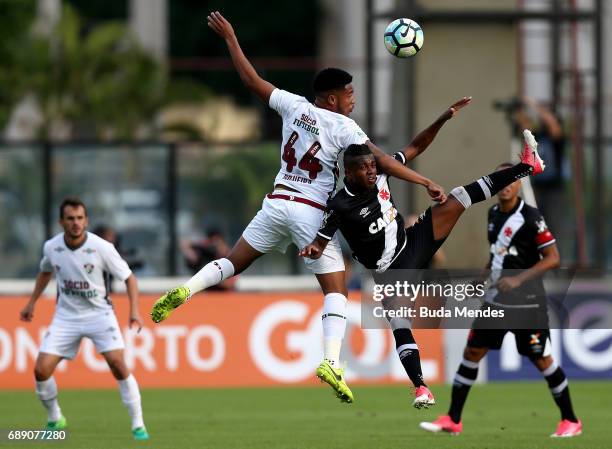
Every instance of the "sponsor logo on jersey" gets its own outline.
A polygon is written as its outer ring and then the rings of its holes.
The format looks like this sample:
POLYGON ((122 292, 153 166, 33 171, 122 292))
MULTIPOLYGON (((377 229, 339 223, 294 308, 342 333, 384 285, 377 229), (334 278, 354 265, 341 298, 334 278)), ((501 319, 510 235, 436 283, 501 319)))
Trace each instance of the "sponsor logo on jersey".
POLYGON ((387 227, 391 223, 394 221, 397 215, 397 210, 393 206, 383 214, 383 215, 376 220, 371 223, 368 229, 371 234, 375 234, 387 227))
POLYGON ((94 265, 90 263, 86 263, 85 265, 84 263, 84 268, 87 273, 90 274, 92 273, 94 269, 94 265))
POLYGON ((82 251, 87 254, 92 254, 96 252, 96 250, 91 248, 87 248, 82 251))
POLYGON ((316 126, 316 120, 310 117, 306 114, 302 114, 301 118, 294 118, 293 125, 297 126, 315 135, 319 136, 319 130, 316 126))
POLYGON ((61 252, 65 251, 65 248, 61 247, 55 247, 54 250, 56 252, 61 252))
POLYGON ((364 207, 359 213, 359 215, 365 218, 366 217, 370 214, 371 211, 369 211, 368 207, 364 207))

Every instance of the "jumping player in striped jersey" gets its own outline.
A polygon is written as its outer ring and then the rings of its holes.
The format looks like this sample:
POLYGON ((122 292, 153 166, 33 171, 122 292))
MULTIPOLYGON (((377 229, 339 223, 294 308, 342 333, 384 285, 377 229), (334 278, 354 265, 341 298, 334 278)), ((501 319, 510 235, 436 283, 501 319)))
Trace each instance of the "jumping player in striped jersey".
MULTIPOLYGON (((247 227, 227 258, 218 259, 206 265, 185 284, 170 291, 156 302, 151 313, 153 321, 159 322, 167 318, 172 310, 184 303, 190 296, 241 272, 262 255, 274 250, 284 252, 291 242, 302 249, 317 232, 329 197, 335 190, 338 173, 337 160, 341 151, 353 144, 365 144, 372 152, 377 163, 386 173, 423 186, 434 200, 443 198, 445 192, 438 184, 411 170, 372 144, 365 133, 349 116, 355 104, 351 75, 342 70, 333 68, 325 69, 318 73, 313 84, 315 100, 312 104, 305 98, 277 88, 259 76, 242 51, 232 26, 219 12, 213 12, 208 17, 208 26, 225 40, 234 65, 245 86, 283 118, 280 170, 274 182, 274 191, 264 199, 261 209, 247 227)), ((307 267, 315 274, 324 294, 323 311, 324 359, 316 370, 316 375, 331 386, 342 401, 353 402, 353 396, 344 379, 343 370, 339 364, 339 356, 346 325, 347 294, 342 253, 337 239, 332 239, 321 259, 305 261, 307 267)), ((437 121, 405 150, 411 157, 425 150, 445 121, 454 115, 455 110, 469 103, 470 98, 463 98, 442 119, 437 121)))
MULTIPOLYGON (((469 335, 462 361, 457 370, 453 384, 450 408, 447 415, 441 416, 433 422, 422 422, 420 428, 433 432, 461 433, 463 429, 461 414, 469 392, 477 377, 480 361, 490 349, 496 350, 500 348, 507 332, 514 333, 518 353, 529 358, 545 379, 561 415, 561 420, 551 437, 572 437, 582 434, 582 423, 575 415, 570 397, 568 382, 564 372, 551 355, 550 331, 547 324, 545 292, 541 275, 547 271, 558 267, 560 258, 555 240, 539 210, 526 204, 519 196, 520 182, 514 182, 498 193, 498 203, 488 211, 488 238, 490 245, 490 258, 486 268, 491 270, 491 285, 495 285, 486 294, 487 303, 496 308, 505 308, 507 312, 533 316, 541 309, 545 316, 538 320, 539 329, 488 329, 484 326, 479 326, 479 320, 475 321, 469 335), (529 295, 512 293, 529 284, 529 295)), ((510 164, 501 164, 497 170, 507 169, 510 164)))
MULTIPOLYGON (((520 158, 520 163, 485 176, 470 184, 452 189, 450 195, 425 211, 414 225, 405 230, 403 217, 395 207, 388 183, 389 174, 380 169, 368 147, 364 145, 352 145, 344 152, 345 186, 328 203, 328 211, 315 239, 300 252, 301 256, 316 260, 321 257, 330 241, 334 238, 337 230, 341 231, 352 250, 354 258, 367 268, 373 270, 378 283, 386 283, 382 273, 388 272, 393 276, 393 270, 420 269, 426 268, 430 260, 446 239, 464 211, 473 204, 485 200, 522 177, 540 174, 545 168, 537 153, 537 144, 530 131, 525 130, 525 146, 520 158)), ((435 398, 423 380, 418 348, 407 320, 391 319, 390 323, 395 339, 399 357, 415 388, 414 407, 421 408, 435 404, 435 398)), ((400 162, 407 162, 406 153, 398 152, 395 156, 400 162)))

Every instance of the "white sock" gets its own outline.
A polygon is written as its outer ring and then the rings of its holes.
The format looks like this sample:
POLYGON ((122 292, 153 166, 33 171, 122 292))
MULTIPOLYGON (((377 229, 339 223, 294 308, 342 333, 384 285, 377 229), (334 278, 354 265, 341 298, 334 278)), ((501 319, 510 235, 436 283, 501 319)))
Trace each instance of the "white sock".
POLYGON ((123 403, 127 408, 132 421, 131 426, 132 430, 139 427, 144 427, 144 423, 142 414, 141 399, 138 385, 136 380, 131 373, 125 380, 118 380, 120 395, 123 403))
POLYGON ((347 298, 343 295, 339 293, 332 293, 325 295, 324 301, 322 319, 324 342, 324 358, 334 367, 339 367, 339 360, 342 342, 346 328, 346 320, 347 298))
POLYGON ((61 410, 57 399, 58 393, 57 386, 54 378, 52 375, 50 378, 44 381, 36 381, 36 394, 46 409, 48 414, 48 421, 51 422, 58 421, 61 416, 61 410))
POLYGON ((189 288, 191 294, 194 294, 207 288, 218 284, 224 280, 234 276, 234 266, 228 259, 223 258, 212 261, 206 265, 187 282, 183 285, 189 288))

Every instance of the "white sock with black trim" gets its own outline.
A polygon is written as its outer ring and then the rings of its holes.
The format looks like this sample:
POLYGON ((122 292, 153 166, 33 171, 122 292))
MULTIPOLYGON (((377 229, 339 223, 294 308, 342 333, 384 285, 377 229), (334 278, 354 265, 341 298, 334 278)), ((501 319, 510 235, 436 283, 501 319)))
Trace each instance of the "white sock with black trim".
POLYGON ((346 320, 347 298, 343 295, 339 293, 330 293, 325 295, 323 308, 322 321, 324 341, 324 358, 334 367, 339 367, 339 360, 342 343, 346 329, 346 320))
POLYGON ((235 271, 232 262, 226 258, 222 258, 213 261, 207 264, 188 281, 183 285, 189 289, 191 295, 210 287, 216 285, 225 280, 233 276, 235 271))

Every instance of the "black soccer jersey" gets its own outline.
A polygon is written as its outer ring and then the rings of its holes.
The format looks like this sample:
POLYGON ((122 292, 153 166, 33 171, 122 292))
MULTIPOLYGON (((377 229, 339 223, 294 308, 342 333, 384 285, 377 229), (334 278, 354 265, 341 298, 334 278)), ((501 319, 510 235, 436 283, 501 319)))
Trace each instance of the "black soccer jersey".
POLYGON ((488 212, 488 238, 490 245, 491 270, 514 269, 528 269, 537 263, 540 259, 540 250, 555 243, 555 239, 547 227, 543 217, 537 209, 526 204, 519 197, 519 201, 514 209, 508 212, 502 212, 496 204, 488 212))
MULTIPOLYGON (((377 176, 375 188, 365 192, 351 191, 351 186, 347 184, 345 179, 345 185, 328 203, 322 226, 318 233, 320 237, 330 240, 339 228, 353 252, 353 257, 367 268, 383 271, 389 266, 405 246, 406 242, 406 235, 403 218, 396 209, 388 184, 388 175, 383 174, 377 176)), ((404 153, 398 152, 394 156, 398 161, 405 163, 404 153)))
MULTIPOLYGON (((555 240, 538 209, 525 204, 523 200, 519 198, 517 205, 510 212, 502 212, 497 204, 489 210, 488 219, 488 236, 490 247, 491 280, 495 282, 503 276, 514 276, 516 272, 503 272, 507 270, 514 270, 529 269, 541 259, 540 251, 546 247, 554 244, 555 240)), ((545 300, 545 292, 542 280, 539 276, 523 284, 520 288, 504 293, 498 292, 496 288, 492 288, 487 295, 487 301, 507 305, 517 306, 535 304, 542 304, 545 300)))

